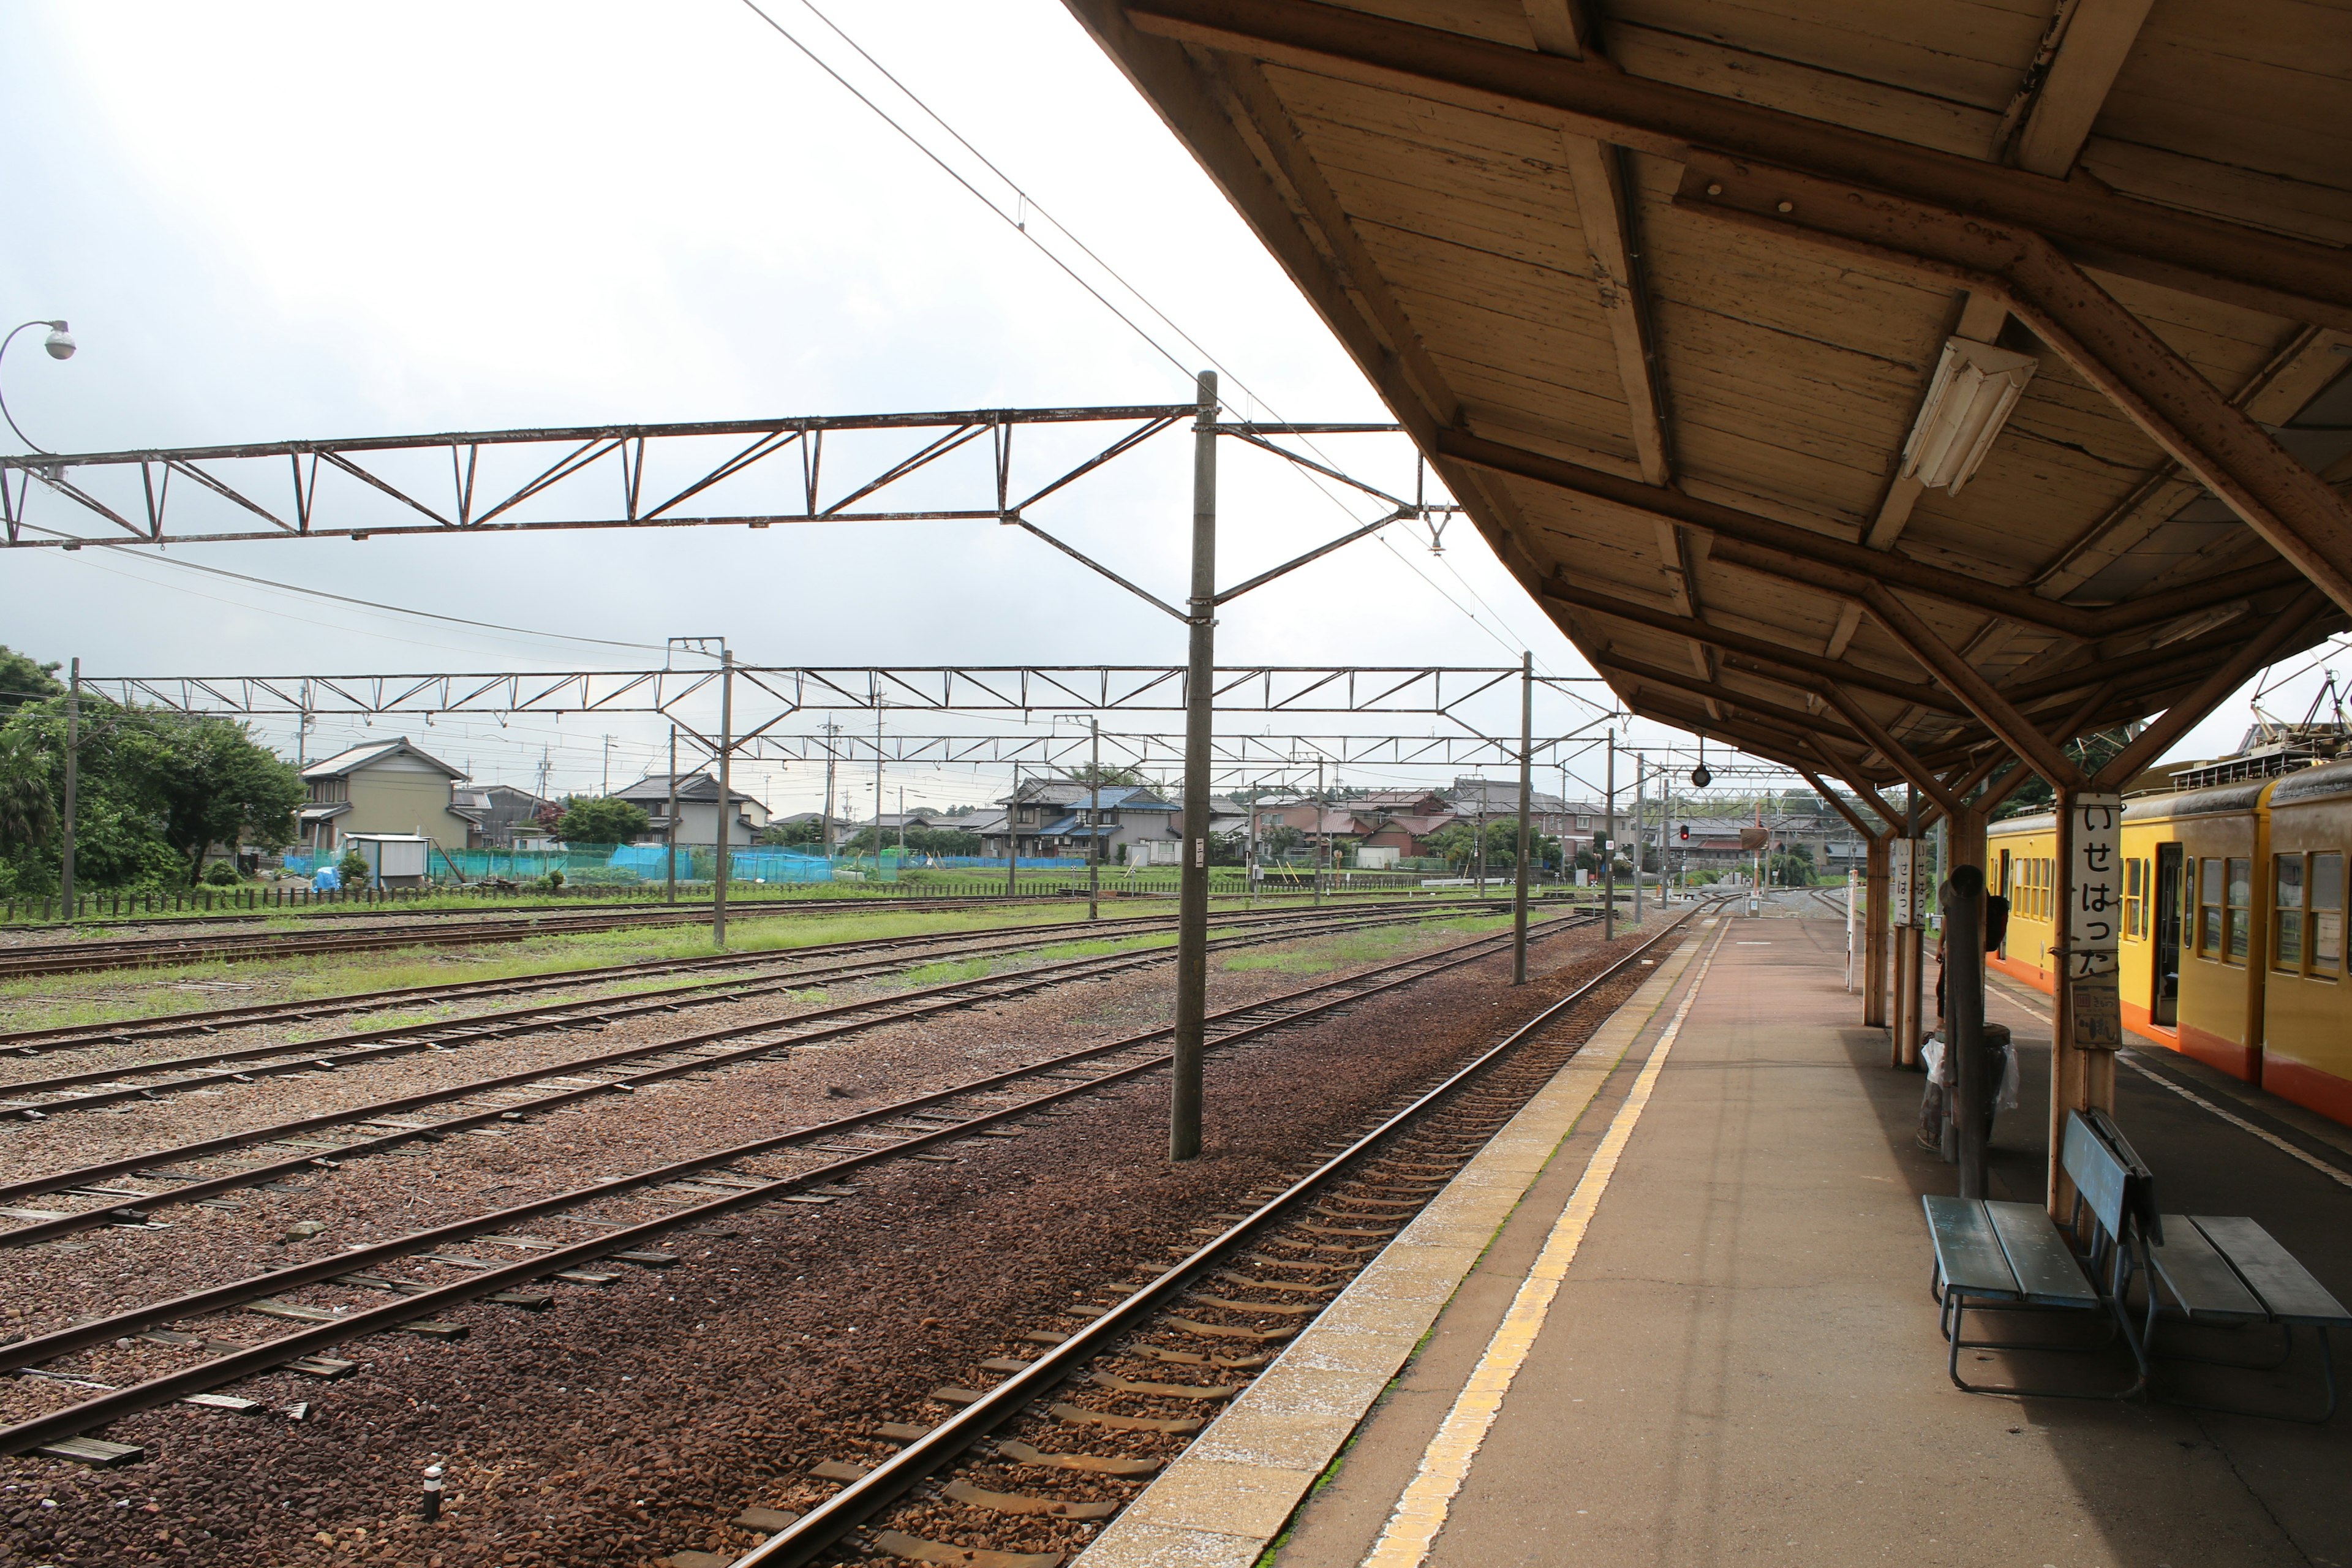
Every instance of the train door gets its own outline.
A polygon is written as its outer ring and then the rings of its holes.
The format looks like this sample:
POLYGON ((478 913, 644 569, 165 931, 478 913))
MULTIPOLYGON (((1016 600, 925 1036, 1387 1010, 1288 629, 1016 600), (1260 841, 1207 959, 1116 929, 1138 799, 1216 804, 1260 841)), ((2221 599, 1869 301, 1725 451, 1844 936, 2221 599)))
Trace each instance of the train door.
MULTIPOLYGON (((2011 889, 2011 851, 2005 848, 2000 851, 1996 891, 2001 896, 2011 900, 2011 908, 2012 920, 2017 912, 2014 898, 2011 889)), ((1997 955, 2005 960, 2009 955, 2008 928, 2005 924, 1997 955)))
POLYGON ((2158 1026, 2177 1027, 2185 889, 2182 847, 2178 842, 2157 845, 2154 921, 2153 987, 2150 1006, 2151 1021, 2158 1026))

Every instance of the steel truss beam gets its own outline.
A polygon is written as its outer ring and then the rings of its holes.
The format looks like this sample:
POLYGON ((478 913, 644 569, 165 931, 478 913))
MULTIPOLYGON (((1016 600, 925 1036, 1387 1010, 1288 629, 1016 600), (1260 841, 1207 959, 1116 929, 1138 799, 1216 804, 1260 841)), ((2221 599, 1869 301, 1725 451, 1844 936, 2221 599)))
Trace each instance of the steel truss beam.
POLYGON ((517 429, 79 454, 0 456, 0 518, 6 547, 151 546, 176 542, 421 534, 444 536, 561 530, 937 520, 1016 521, 1032 507, 1195 412, 1190 404, 1008 409, 517 429), (990 457, 987 489, 960 507, 882 506, 884 493, 974 446, 990 457), (1013 479, 1013 432, 1021 427, 1104 424, 1128 426, 1078 460, 1055 459, 1033 479, 1013 479), (246 525, 175 527, 169 494, 173 476, 232 507, 246 525), (35 483, 74 505, 63 517, 112 526, 90 536, 26 515, 35 483), (827 436, 903 437, 878 458, 869 446, 845 453, 835 443, 835 475, 824 473, 827 436), (320 465, 342 480, 321 500, 320 465), (524 517, 529 504, 570 514, 524 517))
POLYGON ((1681 163, 1707 150, 1798 170, 2039 232, 2104 268, 2170 287, 2228 300, 2286 318, 2352 329, 2352 255, 2335 247, 2199 216, 2116 193, 2093 180, 2058 180, 1625 72, 1605 63, 1576 60, 1306 0, 1127 0, 1124 18, 1139 33, 1237 57, 1291 66, 1381 87, 1471 94, 1533 107, 1567 130, 1681 163))
MULTIPOLYGON (((1090 760, 1091 733, 1080 731, 1041 735, 902 735, 885 732, 878 747, 873 734, 764 734, 737 750, 739 757, 758 761, 873 765, 878 760, 889 766, 1006 765, 1071 769, 1085 766, 1090 760)), ((1349 766, 1455 768, 1517 765, 1518 740, 1469 734, 1419 736, 1331 733, 1213 735, 1211 753, 1213 765, 1274 770, 1349 766)), ((1179 734, 1104 732, 1100 738, 1106 760, 1126 767, 1177 766, 1183 761, 1183 736, 1179 734)), ((1567 754, 1599 743, 1581 732, 1534 740, 1538 759, 1564 760, 1567 754)))
MULTIPOLYGON (((695 697, 716 695, 719 671, 683 670, 441 673, 352 676, 86 677, 81 689, 110 701, 184 712, 245 716, 367 717, 479 713, 673 713, 695 697)), ((764 695, 776 713, 760 730, 794 712, 833 710, 904 712, 1181 711, 1185 704, 1185 666, 772 667, 737 664, 738 703, 764 695)), ((1523 673, 1514 667, 1219 667, 1213 700, 1225 713, 1414 713, 1450 718, 1465 702, 1511 688, 1523 673)), ((1536 676, 1537 683, 1558 690, 1601 683, 1597 677, 1536 676)))

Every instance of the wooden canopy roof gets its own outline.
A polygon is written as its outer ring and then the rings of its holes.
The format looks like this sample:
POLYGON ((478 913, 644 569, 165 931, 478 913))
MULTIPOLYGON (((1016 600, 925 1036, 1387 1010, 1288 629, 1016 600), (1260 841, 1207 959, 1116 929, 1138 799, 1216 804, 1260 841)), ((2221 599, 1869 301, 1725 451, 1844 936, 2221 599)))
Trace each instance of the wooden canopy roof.
POLYGON ((1513 572, 1634 710, 1854 784, 1910 780, 1947 810, 2013 754, 2063 788, 2130 778, 2257 668, 2339 629, 2352 603, 2352 12, 2279 0, 1067 0, 1315 303, 1513 572), (1958 491, 1903 473, 1906 447, 1945 359, 2031 375, 1958 491), (2060 750, 2074 735, 2161 713, 2122 759, 2088 781, 2060 750))

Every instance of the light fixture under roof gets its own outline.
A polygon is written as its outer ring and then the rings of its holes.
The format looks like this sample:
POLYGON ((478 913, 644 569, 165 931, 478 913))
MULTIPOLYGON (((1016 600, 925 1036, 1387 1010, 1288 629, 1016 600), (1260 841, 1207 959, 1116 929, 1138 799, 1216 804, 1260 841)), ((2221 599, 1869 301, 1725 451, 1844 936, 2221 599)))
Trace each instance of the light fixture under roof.
POLYGON ((1900 474, 1929 489, 1941 489, 1956 495, 1975 472, 2039 364, 2034 357, 1956 336, 1947 341, 1918 417, 1906 444, 1900 474))

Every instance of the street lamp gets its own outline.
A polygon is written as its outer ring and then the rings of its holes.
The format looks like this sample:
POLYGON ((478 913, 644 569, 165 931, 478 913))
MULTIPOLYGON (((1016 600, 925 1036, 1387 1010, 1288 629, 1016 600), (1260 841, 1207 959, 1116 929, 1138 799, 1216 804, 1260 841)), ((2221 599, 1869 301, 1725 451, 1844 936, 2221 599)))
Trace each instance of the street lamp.
MULTIPOLYGON (((5 339, 0 339, 0 363, 5 363, 5 351, 17 334, 32 327, 47 327, 50 330, 45 341, 45 348, 52 358, 62 361, 72 357, 77 346, 65 320, 44 321, 36 320, 23 323, 10 331, 5 339)), ((34 452, 47 456, 47 450, 30 441, 16 424, 5 403, 5 395, 0 395, 0 418, 4 418, 20 441, 34 452)))

